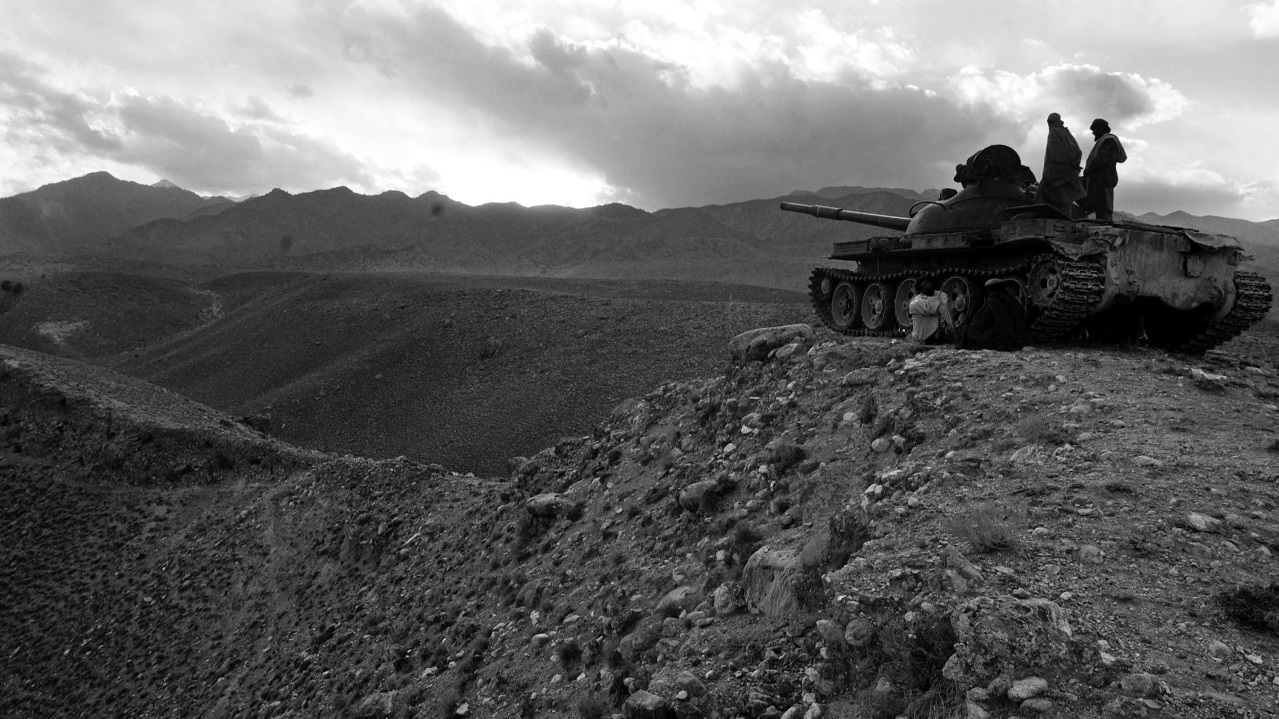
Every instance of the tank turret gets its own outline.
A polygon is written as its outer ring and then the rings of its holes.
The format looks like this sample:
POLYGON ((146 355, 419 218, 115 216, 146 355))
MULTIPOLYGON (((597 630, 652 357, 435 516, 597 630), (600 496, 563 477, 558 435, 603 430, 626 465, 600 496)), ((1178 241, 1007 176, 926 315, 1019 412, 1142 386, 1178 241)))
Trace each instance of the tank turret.
POLYGON ((1032 337, 1041 344, 1081 335, 1145 335, 1153 342, 1193 354, 1223 343, 1266 315, 1272 300, 1271 288, 1260 275, 1237 269, 1245 254, 1238 241, 1231 237, 1135 222, 1070 219, 1051 206, 1032 204, 1035 177, 1011 147, 992 144, 956 166, 955 181, 962 189, 944 191, 938 200, 915 203, 907 218, 787 202, 780 209, 826 219, 854 222, 900 231, 901 235, 836 242, 829 258, 857 262, 857 270, 819 266, 810 277, 810 293, 815 308, 826 325, 843 333, 886 334, 905 331, 912 324, 907 309, 916 281, 928 276, 947 295, 952 315, 962 325, 981 302, 984 281, 997 276, 1011 281, 1030 316, 1032 337))

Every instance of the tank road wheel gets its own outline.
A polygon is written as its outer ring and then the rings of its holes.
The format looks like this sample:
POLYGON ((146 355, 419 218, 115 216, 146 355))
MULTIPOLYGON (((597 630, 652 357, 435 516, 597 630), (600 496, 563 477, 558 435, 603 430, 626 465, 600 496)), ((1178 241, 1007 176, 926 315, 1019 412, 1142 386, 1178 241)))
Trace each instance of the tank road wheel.
POLYGON ((915 293, 915 279, 908 278, 901 281, 896 290, 894 301, 894 312, 898 327, 909 328, 913 325, 909 311, 909 304, 915 293))
POLYGON ((942 284, 939 289, 947 295, 949 305, 952 318, 956 326, 965 326, 978 308, 978 295, 975 282, 969 278, 958 275, 947 278, 942 284))
POLYGON ((1024 309, 1029 309, 1029 294, 1025 284, 1021 279, 1014 278, 1006 280, 1005 291, 1011 292, 1017 299, 1024 309))
POLYGON ((880 282, 875 282, 868 285, 863 294, 861 309, 861 319, 866 329, 873 331, 879 331, 886 330, 892 327, 895 313, 892 303, 892 295, 887 284, 880 282))
POLYGON ((1057 296, 1061 283, 1061 277, 1055 262, 1047 261, 1038 264, 1030 272, 1028 286, 1026 290, 1027 298, 1032 305, 1041 309, 1050 306, 1057 296))
POLYGON ((858 321, 860 310, 860 293, 857 287, 849 282, 839 282, 832 291, 830 308, 832 324, 834 328, 841 332, 846 332, 854 328, 858 321))

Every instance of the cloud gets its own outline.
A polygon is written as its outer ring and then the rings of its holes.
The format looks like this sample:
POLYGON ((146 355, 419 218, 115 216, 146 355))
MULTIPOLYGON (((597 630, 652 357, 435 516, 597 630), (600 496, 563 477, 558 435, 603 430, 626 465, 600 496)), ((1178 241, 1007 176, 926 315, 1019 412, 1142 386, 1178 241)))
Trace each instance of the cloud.
POLYGON ((233 112, 236 122, 206 107, 167 96, 80 90, 75 92, 63 91, 44 79, 37 65, 0 53, 0 117, 7 122, 6 143, 38 164, 74 159, 131 164, 146 168, 185 187, 203 191, 249 192, 278 187, 293 189, 310 189, 348 183, 363 186, 373 184, 362 162, 331 142, 315 138, 287 125, 259 98, 251 98, 233 112))
POLYGON ((1258 2, 1249 4, 1244 8, 1249 17, 1249 24, 1255 36, 1262 39, 1275 37, 1279 37, 1279 0, 1270 0, 1270 2, 1258 2))
POLYGON ((39 142, 56 151, 83 148, 100 152, 111 152, 119 149, 119 142, 108 129, 109 118, 102 111, 100 100, 81 92, 68 92, 47 85, 36 76, 37 68, 32 64, 7 53, 0 53, 0 119, 4 119, 6 143, 17 144, 39 142))
POLYGON ((1183 113, 1189 105, 1187 98, 1166 82, 1132 73, 1105 72, 1093 65, 1058 64, 1028 75, 973 67, 966 67, 951 79, 954 90, 969 103, 997 108, 1001 112, 1025 118, 1037 126, 1047 113, 1056 111, 1081 117, 1106 117, 1115 128, 1122 124, 1130 128, 1169 120, 1183 113))
POLYGON ((474 108, 488 123, 538 151, 567 156, 586 173, 598 173, 616 192, 613 198, 651 208, 739 200, 830 184, 865 183, 934 186, 950 180, 952 166, 1017 125, 992 108, 975 106, 850 70, 823 80, 804 77, 784 57, 741 66, 721 85, 702 85, 691 67, 652 53, 620 37, 610 41, 574 42, 541 27, 527 35, 524 47, 512 48, 486 43, 440 8, 422 5, 404 14, 382 13, 366 6, 346 12, 344 34, 347 59, 407 85, 423 99, 445 106, 474 108))
POLYGON ((218 190, 238 191, 246 187, 255 188, 283 187, 290 189, 310 189, 340 184, 369 185, 371 180, 359 160, 330 144, 286 128, 265 124, 248 124, 234 127, 225 120, 203 108, 165 97, 127 97, 118 102, 118 114, 123 126, 122 147, 115 158, 144 166, 181 185, 218 190))

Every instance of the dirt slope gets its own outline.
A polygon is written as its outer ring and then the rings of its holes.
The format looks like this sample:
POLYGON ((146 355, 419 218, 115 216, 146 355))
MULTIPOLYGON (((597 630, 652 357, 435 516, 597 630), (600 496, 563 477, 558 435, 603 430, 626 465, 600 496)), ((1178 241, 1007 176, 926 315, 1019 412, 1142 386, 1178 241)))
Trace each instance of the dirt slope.
POLYGON ((166 393, 90 366, 5 349, 0 532, 6 601, 0 616, 0 714, 7 716, 604 716, 898 716, 1022 716, 1272 716, 1279 689, 1279 641, 1265 601, 1244 628, 1217 601, 1223 590, 1272 582, 1279 543, 1275 453, 1279 377, 1273 360, 1245 365, 1210 357, 1192 366, 1157 353, 1032 350, 1011 354, 928 351, 883 340, 831 340, 821 334, 705 380, 669 384, 621 406, 589 436, 565 439, 495 479, 470 478, 404 459, 383 461, 303 453, 166 393))
POLYGON ((237 415, 270 415, 272 434, 300 445, 381 458, 400 456, 488 474, 504 471, 506 455, 534 453, 562 435, 586 433, 614 404, 666 381, 714 373, 724 365, 723 345, 732 335, 756 325, 799 321, 809 311, 798 293, 702 284, 448 278, 414 275, 233 275, 201 286, 221 302, 222 317, 194 331, 148 347, 116 364, 117 368, 237 415))

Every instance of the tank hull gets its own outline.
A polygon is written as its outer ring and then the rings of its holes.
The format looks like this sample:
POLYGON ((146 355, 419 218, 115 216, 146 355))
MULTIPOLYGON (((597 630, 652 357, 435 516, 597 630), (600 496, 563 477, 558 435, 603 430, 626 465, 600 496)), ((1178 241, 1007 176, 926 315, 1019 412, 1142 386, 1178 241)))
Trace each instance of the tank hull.
POLYGON ((816 268, 809 285, 814 305, 826 325, 844 333, 887 334, 907 332, 911 321, 905 310, 914 282, 928 276, 950 297, 952 315, 962 324, 984 298, 984 281, 996 277, 1013 280, 1027 308, 1034 340, 1041 343, 1088 335, 1140 338, 1180 351, 1200 352, 1226 341, 1266 315, 1272 300, 1271 288, 1258 276, 1237 269, 1245 254, 1237 241, 1229 237, 1141 223, 1067 220, 1022 213, 990 229, 917 233, 836 243, 830 259, 857 262, 857 269, 816 268), (885 296, 892 297, 891 313, 880 307, 885 296))

